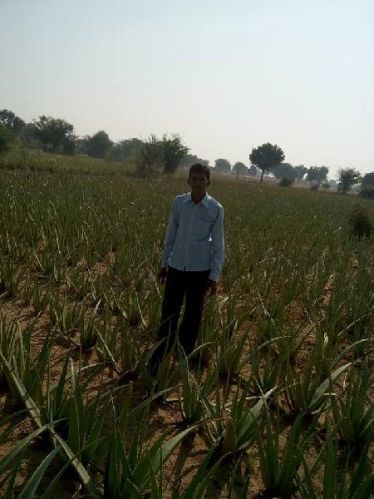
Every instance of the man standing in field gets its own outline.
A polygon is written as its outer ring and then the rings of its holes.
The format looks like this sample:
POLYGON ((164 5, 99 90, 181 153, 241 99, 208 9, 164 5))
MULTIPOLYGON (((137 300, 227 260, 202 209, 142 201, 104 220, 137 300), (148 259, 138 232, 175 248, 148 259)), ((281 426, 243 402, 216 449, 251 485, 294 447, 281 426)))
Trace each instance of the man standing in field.
POLYGON ((194 349, 200 326, 202 315, 205 295, 208 291, 212 295, 217 293, 217 284, 222 268, 224 257, 223 206, 205 192, 210 184, 210 171, 208 167, 198 163, 190 166, 188 182, 191 192, 176 196, 173 202, 166 234, 159 280, 166 283, 162 308, 161 322, 158 333, 158 338, 161 342, 154 351, 149 362, 150 373, 155 374, 165 353, 172 347, 175 342, 181 308, 185 298, 185 309, 183 318, 178 331, 178 339, 186 354, 190 354, 194 349))

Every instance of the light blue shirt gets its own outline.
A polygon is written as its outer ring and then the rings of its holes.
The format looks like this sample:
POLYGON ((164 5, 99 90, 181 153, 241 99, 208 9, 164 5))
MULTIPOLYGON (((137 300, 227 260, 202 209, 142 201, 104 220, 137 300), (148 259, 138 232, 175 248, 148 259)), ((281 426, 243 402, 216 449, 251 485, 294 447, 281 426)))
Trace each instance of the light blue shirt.
POLYGON ((191 193, 176 196, 173 202, 167 229, 162 257, 162 267, 170 266, 180 271, 199 271, 210 270, 209 280, 218 281, 224 259, 224 240, 223 223, 224 211, 222 205, 207 193, 199 204, 194 204, 191 198, 191 193))

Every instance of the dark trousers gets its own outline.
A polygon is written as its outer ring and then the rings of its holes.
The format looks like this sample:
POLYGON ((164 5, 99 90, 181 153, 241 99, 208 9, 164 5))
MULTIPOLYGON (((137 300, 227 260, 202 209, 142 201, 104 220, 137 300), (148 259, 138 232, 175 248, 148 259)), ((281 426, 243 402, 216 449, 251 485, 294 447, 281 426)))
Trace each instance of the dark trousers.
POLYGON ((183 302, 185 297, 185 308, 183 318, 178 331, 178 338, 187 356, 194 349, 200 327, 204 302, 208 281, 210 271, 179 271, 169 266, 167 273, 164 296, 162 307, 162 314, 160 326, 158 332, 158 340, 165 339, 154 352, 151 359, 151 363, 159 363, 166 352, 174 345, 178 326, 179 318, 183 302))

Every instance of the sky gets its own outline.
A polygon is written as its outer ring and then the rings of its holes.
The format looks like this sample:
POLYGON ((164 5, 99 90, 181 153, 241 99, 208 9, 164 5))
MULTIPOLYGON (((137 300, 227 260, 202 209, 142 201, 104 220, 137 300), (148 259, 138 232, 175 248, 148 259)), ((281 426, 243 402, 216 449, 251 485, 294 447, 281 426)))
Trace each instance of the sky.
POLYGON ((283 148, 286 161, 294 165, 328 166, 332 178, 340 168, 353 167, 364 173, 374 170, 374 0, 60 0, 0 0, 0 109, 10 109, 28 122, 43 114, 66 119, 73 124, 78 135, 92 134, 104 129, 114 141, 136 137, 146 140, 151 134, 178 133, 193 153, 213 164, 216 158, 225 158, 232 162, 241 161, 248 165, 251 149, 268 141, 283 148))

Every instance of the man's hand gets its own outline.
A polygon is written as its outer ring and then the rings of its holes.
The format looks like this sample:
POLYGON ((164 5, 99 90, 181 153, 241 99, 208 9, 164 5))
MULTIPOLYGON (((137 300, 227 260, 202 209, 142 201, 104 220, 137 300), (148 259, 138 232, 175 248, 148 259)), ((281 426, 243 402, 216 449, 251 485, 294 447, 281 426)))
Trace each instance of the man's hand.
POLYGON ((217 293, 217 282, 210 279, 208 279, 207 289, 208 293, 209 296, 216 295, 217 293))
POLYGON ((165 283, 166 279, 167 272, 167 268, 166 267, 162 267, 164 268, 161 268, 158 274, 158 279, 160 283, 165 283))

